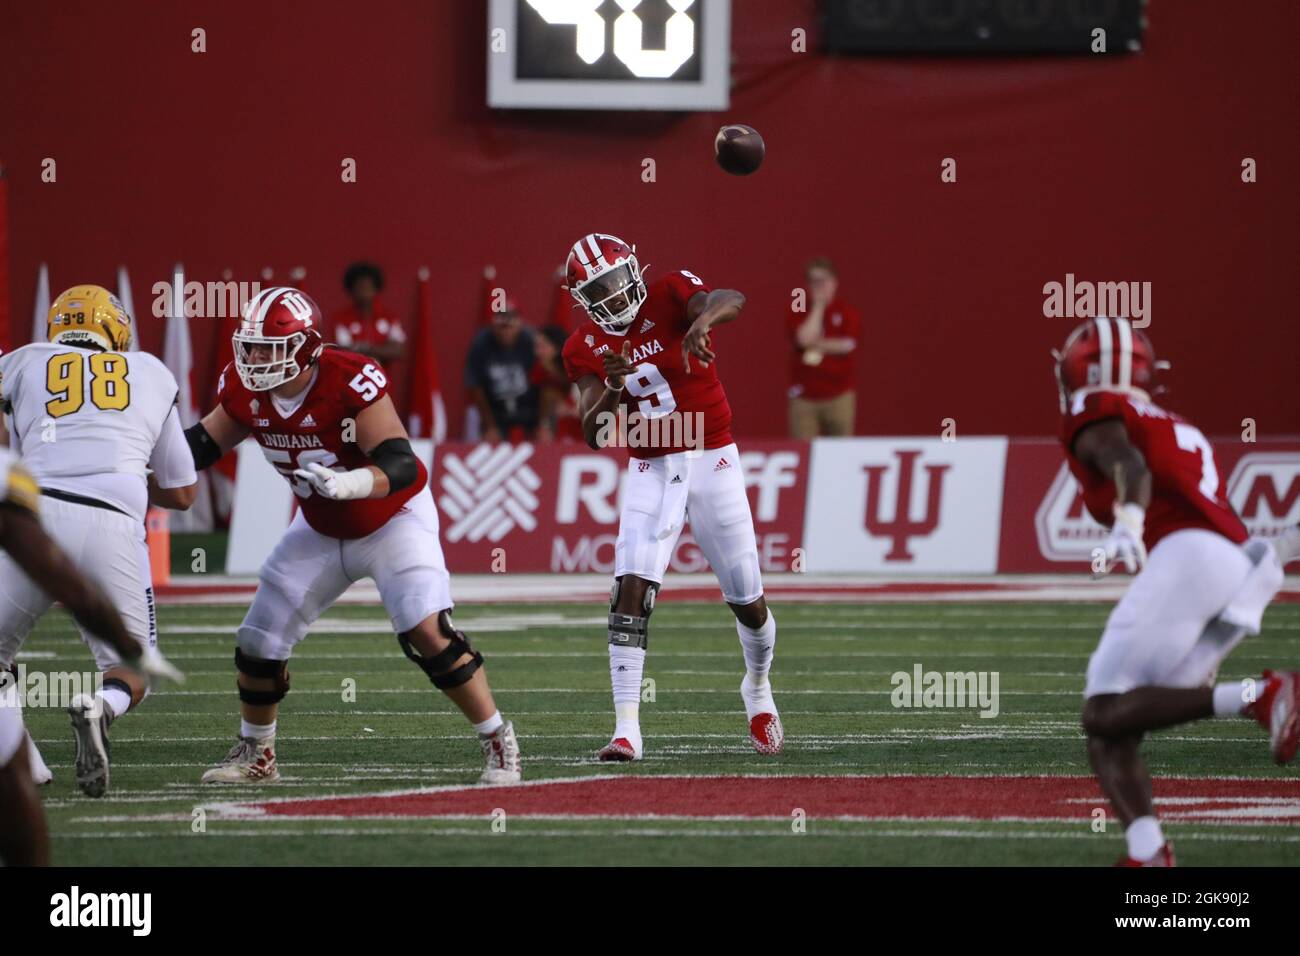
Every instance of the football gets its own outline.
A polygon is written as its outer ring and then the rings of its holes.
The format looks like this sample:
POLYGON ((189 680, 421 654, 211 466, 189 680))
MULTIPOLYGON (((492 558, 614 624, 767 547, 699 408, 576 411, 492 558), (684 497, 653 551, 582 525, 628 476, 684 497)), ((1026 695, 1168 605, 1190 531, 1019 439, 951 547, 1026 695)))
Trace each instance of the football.
POLYGON ((765 145, 762 136, 752 127, 739 124, 730 124, 720 128, 715 138, 715 153, 718 164, 726 172, 733 175, 748 175, 758 170, 763 162, 765 154, 765 145))

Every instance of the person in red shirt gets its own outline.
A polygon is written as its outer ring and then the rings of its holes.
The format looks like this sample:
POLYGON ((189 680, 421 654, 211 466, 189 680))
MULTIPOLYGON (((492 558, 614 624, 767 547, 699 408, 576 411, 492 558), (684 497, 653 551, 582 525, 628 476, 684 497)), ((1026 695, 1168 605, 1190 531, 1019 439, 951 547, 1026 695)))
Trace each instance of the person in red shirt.
POLYGON ((1173 853, 1155 816, 1149 779, 1140 750, 1142 738, 1149 732, 1213 716, 1254 718, 1268 731, 1273 759, 1282 764, 1294 758, 1300 739, 1300 671, 1266 671, 1258 678, 1214 683, 1221 663, 1243 638, 1260 630, 1262 613, 1283 582, 1283 566, 1300 552, 1300 527, 1272 541, 1251 537, 1226 498, 1226 485, 1207 440, 1193 424, 1153 403, 1151 390, 1158 365, 1149 339, 1123 319, 1099 318, 1078 326, 1056 357, 1062 416, 1061 441, 1071 471, 1080 484, 1087 510, 1111 532, 1094 558, 1094 573, 1104 573, 1121 563, 1137 576, 1111 614, 1087 669, 1083 722, 1091 764, 1124 829, 1128 853, 1121 866, 1173 866, 1173 853))
POLYGON ((247 305, 234 342, 234 362, 222 373, 217 406, 185 433, 197 468, 206 468, 250 435, 291 487, 300 509, 261 568, 257 591, 236 636, 236 664, 241 716, 239 738, 225 759, 203 774, 202 783, 268 783, 279 779, 275 743, 279 704, 290 688, 288 660, 315 621, 356 581, 367 576, 374 581, 403 651, 458 707, 476 730, 485 761, 482 783, 507 784, 520 780, 519 753, 513 726, 500 715, 487 682, 483 659, 453 622, 450 580, 439 541, 438 520, 425 466, 414 454, 389 394, 387 377, 370 357, 323 344, 319 307, 300 290, 278 287, 264 290, 247 305))
POLYGON ((777 634, 776 622, 765 601, 755 535, 740 455, 731 433, 732 412, 720 379, 712 339, 713 329, 738 318, 746 300, 736 289, 712 289, 688 270, 670 271, 647 284, 632 246, 612 235, 592 233, 573 244, 566 266, 567 286, 588 315, 563 346, 562 357, 569 379, 579 387, 583 435, 591 448, 625 445, 630 453, 622 491, 608 634, 610 674, 617 721, 612 741, 597 753, 602 761, 641 760, 643 753, 639 706, 650 615, 685 523, 707 560, 734 615, 746 670, 740 688, 753 748, 764 756, 781 752, 784 734, 769 679, 777 634))
POLYGON ((380 294, 384 286, 384 276, 379 266, 366 262, 358 262, 349 266, 344 275, 343 285, 351 301, 350 306, 335 313, 332 322, 332 340, 341 347, 377 360, 381 368, 391 372, 392 364, 404 358, 406 353, 406 338, 401 322, 382 300, 380 294))
POLYGON ((805 268, 808 308, 804 310, 792 305, 787 321, 787 331, 791 338, 789 409, 790 433, 793 438, 810 439, 819 436, 853 435, 856 403, 856 353, 860 331, 860 313, 838 295, 838 278, 833 264, 826 258, 815 258, 805 268))

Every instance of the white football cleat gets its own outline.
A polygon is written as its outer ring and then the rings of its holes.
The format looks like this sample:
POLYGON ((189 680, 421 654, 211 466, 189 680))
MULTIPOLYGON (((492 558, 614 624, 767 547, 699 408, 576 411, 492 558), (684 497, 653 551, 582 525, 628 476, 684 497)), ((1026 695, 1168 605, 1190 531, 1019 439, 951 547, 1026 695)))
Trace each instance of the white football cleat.
POLYGON ((110 756, 108 735, 109 717, 103 702, 84 693, 74 697, 68 709, 76 747, 75 760, 76 781, 83 793, 93 798, 101 797, 108 791, 110 774, 110 756))
POLYGON ((38 786, 43 786, 51 782, 54 776, 44 761, 29 732, 26 732, 26 741, 28 760, 33 783, 38 786))
POLYGON ((485 759, 485 768, 479 780, 480 785, 495 786, 513 785, 521 781, 521 758, 517 740, 512 723, 507 721, 493 733, 479 736, 480 745, 485 759))
POLYGON ((780 753, 783 745, 784 732, 773 697, 770 682, 765 680, 761 685, 755 685, 747 672, 740 689, 746 710, 749 727, 750 741, 759 754, 772 755, 780 753))
POLYGON ((276 782, 280 779, 274 747, 274 737, 256 739, 240 737, 222 761, 203 773, 201 783, 240 783, 259 784, 276 782))

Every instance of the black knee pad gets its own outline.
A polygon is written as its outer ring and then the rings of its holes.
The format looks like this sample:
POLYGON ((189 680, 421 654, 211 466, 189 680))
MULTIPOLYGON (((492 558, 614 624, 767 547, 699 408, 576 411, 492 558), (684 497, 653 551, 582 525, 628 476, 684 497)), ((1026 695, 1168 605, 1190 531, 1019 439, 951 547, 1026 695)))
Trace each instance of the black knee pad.
POLYGON ((483 664, 482 654, 474 650, 464 632, 455 628, 449 610, 439 612, 437 620, 440 633, 450 641, 444 650, 429 657, 423 657, 403 634, 398 634, 397 638, 405 655, 425 672, 435 687, 443 691, 466 683, 483 664), (470 660, 456 667, 455 662, 468 652, 470 660))
POLYGON ((631 615, 620 613, 617 609, 619 596, 622 586, 622 577, 615 579, 611 592, 611 603, 608 621, 609 644, 616 646, 647 648, 648 638, 648 621, 654 607, 659 585, 649 581, 642 602, 642 615, 631 615))
POLYGON ((290 677, 287 667, 287 662, 248 657, 237 647, 235 655, 235 663, 238 671, 251 677, 271 679, 274 683, 274 690, 251 690, 239 685, 239 696, 241 701, 253 705, 263 705, 278 704, 286 695, 290 688, 290 677))

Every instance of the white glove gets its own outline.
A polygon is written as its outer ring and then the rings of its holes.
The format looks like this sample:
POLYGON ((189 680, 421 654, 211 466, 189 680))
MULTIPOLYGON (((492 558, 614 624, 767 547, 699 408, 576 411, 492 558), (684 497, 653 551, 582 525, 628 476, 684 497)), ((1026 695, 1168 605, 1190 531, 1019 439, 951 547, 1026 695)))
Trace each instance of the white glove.
POLYGON ((307 469, 296 469, 294 475, 310 483, 318 494, 333 500, 344 500, 368 498, 373 490, 374 482, 374 474, 368 467, 346 471, 335 471, 316 462, 312 462, 307 465, 307 469))
POLYGON ((1131 502, 1123 505, 1116 501, 1113 507, 1114 521, 1104 546, 1106 561, 1106 572, 1113 570, 1119 563, 1123 563, 1128 573, 1138 573, 1146 563, 1147 551, 1143 541, 1145 513, 1141 506, 1131 502))
POLYGON ((182 685, 185 681, 185 675, 165 658, 155 647, 144 647, 141 657, 131 662, 129 666, 149 677, 151 685, 161 680, 165 680, 182 685))

